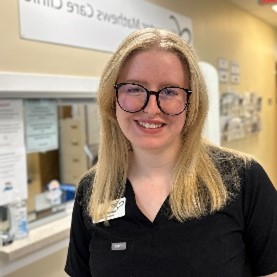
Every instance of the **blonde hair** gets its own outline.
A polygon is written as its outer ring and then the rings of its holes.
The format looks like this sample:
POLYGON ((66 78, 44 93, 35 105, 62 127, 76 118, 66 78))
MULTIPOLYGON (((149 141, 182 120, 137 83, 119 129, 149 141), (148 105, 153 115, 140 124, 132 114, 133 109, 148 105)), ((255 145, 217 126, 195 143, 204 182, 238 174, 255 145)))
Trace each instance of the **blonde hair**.
POLYGON ((192 47, 181 38, 168 31, 149 28, 133 32, 123 41, 106 66, 101 79, 98 94, 98 102, 101 128, 100 135, 99 153, 97 165, 91 169, 90 174, 93 174, 92 192, 89 202, 88 211, 91 217, 97 222, 102 217, 106 218, 112 201, 119 198, 124 194, 129 162, 130 143, 123 134, 116 120, 115 109, 116 98, 113 86, 116 82, 120 71, 125 62, 134 52, 145 51, 154 47, 175 53, 180 59, 188 71, 183 73, 189 76, 189 82, 192 93, 185 123, 182 132, 182 145, 174 171, 174 181, 169 199, 173 217, 180 221, 201 216, 208 212, 218 210, 225 205, 230 195, 227 189, 214 161, 217 150, 213 152, 209 149, 216 149, 203 140, 202 132, 208 109, 208 98, 205 83, 198 64, 198 60, 192 47))

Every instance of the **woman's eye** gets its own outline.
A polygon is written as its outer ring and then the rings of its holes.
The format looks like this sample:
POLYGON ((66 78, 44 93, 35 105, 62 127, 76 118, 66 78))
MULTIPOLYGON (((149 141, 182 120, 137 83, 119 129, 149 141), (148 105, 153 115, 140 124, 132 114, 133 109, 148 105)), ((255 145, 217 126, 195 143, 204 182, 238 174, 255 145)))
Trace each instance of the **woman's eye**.
POLYGON ((135 93, 137 94, 140 93, 144 93, 144 89, 138 86, 130 86, 126 87, 126 92, 129 93, 133 93, 131 94, 135 93))
POLYGON ((177 91, 171 88, 167 88, 167 89, 162 90, 162 94, 166 96, 173 96, 178 95, 177 91))
POLYGON ((139 92, 142 90, 139 88, 130 88, 129 87, 128 92, 139 92))

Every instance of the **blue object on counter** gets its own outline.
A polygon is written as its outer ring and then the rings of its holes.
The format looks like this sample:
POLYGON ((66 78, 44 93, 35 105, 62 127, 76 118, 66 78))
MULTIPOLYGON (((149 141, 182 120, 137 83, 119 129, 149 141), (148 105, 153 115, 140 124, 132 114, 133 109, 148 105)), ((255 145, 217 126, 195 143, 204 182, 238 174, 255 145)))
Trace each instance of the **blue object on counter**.
POLYGON ((61 189, 63 193, 62 198, 62 202, 66 202, 74 199, 75 197, 76 190, 76 186, 75 185, 67 184, 60 184, 60 189, 61 189))

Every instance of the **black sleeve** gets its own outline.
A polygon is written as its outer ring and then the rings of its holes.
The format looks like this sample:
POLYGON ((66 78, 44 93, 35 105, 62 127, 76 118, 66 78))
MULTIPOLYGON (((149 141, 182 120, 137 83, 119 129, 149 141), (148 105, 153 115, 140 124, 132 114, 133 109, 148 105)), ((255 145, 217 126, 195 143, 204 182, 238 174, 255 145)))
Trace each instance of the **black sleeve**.
POLYGON ((85 191, 84 186, 88 184, 89 181, 85 182, 84 180, 80 184, 78 188, 73 209, 71 226, 70 235, 70 239, 67 257, 65 268, 65 272, 70 276, 75 277, 91 277, 89 265, 89 259, 90 255, 89 250, 89 245, 91 238, 91 234, 86 227, 85 220, 89 220, 85 215, 86 203, 85 199, 87 195, 84 191, 85 191))
POLYGON ((245 228, 245 235, 246 249, 252 269, 252 274, 255 276, 263 276, 277 272, 277 192, 263 168, 257 162, 253 161, 248 169, 246 168, 244 188, 244 206, 245 228))

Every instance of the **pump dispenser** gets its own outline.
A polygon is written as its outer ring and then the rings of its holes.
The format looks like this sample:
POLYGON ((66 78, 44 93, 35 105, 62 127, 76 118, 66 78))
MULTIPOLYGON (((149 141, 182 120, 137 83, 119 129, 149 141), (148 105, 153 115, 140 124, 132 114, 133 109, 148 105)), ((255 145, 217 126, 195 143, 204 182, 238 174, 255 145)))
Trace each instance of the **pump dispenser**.
POLYGON ((9 205, 10 214, 11 226, 10 233, 14 235, 14 239, 20 239, 25 237, 28 236, 29 231, 27 213, 26 201, 20 198, 21 197, 16 197, 16 201, 10 204, 9 205))

